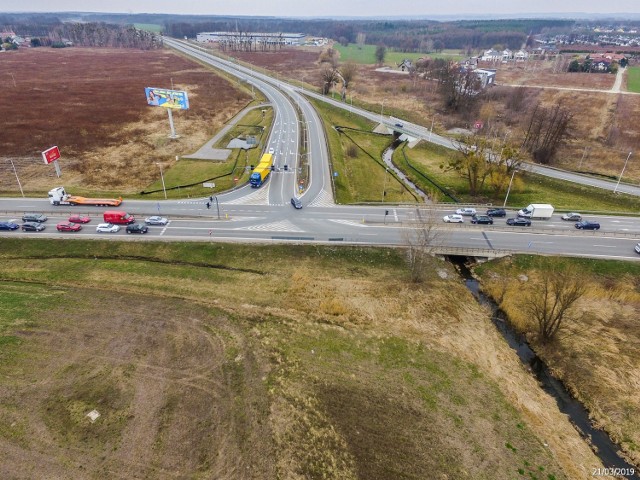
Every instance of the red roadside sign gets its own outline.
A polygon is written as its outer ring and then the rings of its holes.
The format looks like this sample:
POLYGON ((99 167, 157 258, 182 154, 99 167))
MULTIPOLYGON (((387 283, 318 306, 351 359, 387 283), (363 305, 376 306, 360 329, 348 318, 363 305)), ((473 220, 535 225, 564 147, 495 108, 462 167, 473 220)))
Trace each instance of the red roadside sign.
POLYGON ((45 164, 49 164, 57 160, 61 157, 60 152, 57 146, 54 146, 42 152, 42 156, 45 164))

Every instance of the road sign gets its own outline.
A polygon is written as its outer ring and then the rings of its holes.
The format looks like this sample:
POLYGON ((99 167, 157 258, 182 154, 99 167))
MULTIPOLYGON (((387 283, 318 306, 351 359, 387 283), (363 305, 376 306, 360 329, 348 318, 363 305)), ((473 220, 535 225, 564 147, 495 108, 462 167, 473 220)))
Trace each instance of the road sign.
POLYGON ((56 145, 42 152, 42 156, 45 164, 49 164, 57 160, 61 157, 59 149, 56 145))
POLYGON ((338 177, 338 173, 336 170, 334 173, 334 177, 338 177))
POLYGON ((483 122, 481 121, 476 121, 474 124, 474 128, 478 130, 483 128, 483 122))
POLYGON ((215 183, 213 182, 205 182, 201 185, 205 188, 215 188, 215 183))

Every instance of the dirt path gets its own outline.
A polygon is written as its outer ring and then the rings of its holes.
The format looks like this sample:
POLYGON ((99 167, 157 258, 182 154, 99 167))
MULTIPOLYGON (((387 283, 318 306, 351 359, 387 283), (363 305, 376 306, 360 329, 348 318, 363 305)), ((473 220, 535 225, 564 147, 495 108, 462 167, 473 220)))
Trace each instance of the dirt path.
POLYGON ((614 84, 611 89, 612 94, 613 93, 627 93, 625 92, 621 92, 621 87, 624 74, 626 71, 626 67, 621 67, 623 68, 619 68, 616 77, 614 84))

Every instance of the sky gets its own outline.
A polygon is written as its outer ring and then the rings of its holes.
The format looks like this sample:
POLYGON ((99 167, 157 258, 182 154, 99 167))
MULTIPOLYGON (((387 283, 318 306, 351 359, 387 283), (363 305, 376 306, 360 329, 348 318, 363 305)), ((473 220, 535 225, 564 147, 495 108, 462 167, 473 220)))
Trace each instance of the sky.
POLYGON ((432 0, 180 0, 27 0, 12 4, 18 6, 4 11, 39 12, 66 11, 124 13, 152 13, 222 15, 250 15, 288 17, 330 16, 335 17, 358 16, 404 17, 417 16, 466 15, 471 16, 489 14, 505 15, 547 13, 588 13, 595 14, 640 13, 640 0, 528 0, 458 0, 452 1, 432 0))

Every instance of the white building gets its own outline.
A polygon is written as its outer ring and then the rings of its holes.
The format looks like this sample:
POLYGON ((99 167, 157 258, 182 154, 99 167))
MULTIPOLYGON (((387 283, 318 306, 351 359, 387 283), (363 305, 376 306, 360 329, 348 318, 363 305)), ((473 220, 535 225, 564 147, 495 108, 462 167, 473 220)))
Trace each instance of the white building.
POLYGON ((271 33, 249 32, 204 32, 197 34, 196 41, 206 43, 225 41, 237 42, 238 41, 251 41, 258 44, 263 43, 278 44, 294 46, 299 46, 305 43, 306 35, 301 33, 271 33))
POLYGON ((493 62, 502 60, 502 52, 497 51, 492 49, 485 51, 481 58, 482 61, 491 61, 493 62))

